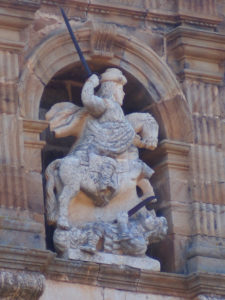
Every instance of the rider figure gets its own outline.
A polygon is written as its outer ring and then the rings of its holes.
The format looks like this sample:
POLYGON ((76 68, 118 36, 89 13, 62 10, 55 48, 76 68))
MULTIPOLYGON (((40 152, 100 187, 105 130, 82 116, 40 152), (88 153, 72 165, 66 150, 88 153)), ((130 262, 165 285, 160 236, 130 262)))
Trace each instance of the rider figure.
POLYGON ((96 75, 94 74, 87 80, 83 87, 81 97, 83 104, 93 118, 88 121, 81 139, 73 151, 81 150, 87 148, 87 144, 92 148, 91 151, 97 154, 109 156, 114 158, 126 151, 132 143, 135 135, 134 129, 125 117, 121 107, 123 103, 124 94, 123 87, 127 81, 120 70, 115 68, 109 68, 101 75, 101 79, 96 75), (95 96, 94 90, 99 84, 101 83, 99 90, 95 96))
MULTIPOLYGON (((82 136, 73 149, 71 149, 70 154, 80 157, 81 164, 85 165, 96 170, 93 170, 99 172, 98 180, 99 186, 99 197, 102 198, 106 198, 107 192, 113 194, 117 188, 117 181, 114 175, 116 166, 115 158, 126 151, 132 144, 135 134, 134 129, 125 117, 121 107, 123 103, 124 94, 123 87, 127 81, 120 70, 115 68, 109 68, 101 75, 101 79, 96 75, 94 74, 87 80, 83 87, 81 97, 84 106, 88 111, 92 118, 88 120, 82 136), (101 84, 96 96, 94 89, 100 84, 101 84), (98 156, 101 156, 101 165, 98 165, 98 156), (100 175, 104 173, 104 177, 100 175)), ((107 200, 103 199, 103 201, 106 205, 107 200)))

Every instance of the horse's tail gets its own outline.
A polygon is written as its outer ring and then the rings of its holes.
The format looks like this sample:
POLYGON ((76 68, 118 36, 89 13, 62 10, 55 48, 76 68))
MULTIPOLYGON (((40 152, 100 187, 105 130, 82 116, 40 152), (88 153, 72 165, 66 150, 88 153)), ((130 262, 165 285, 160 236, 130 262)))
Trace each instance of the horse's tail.
POLYGON ((60 162, 60 159, 56 159, 58 160, 53 161, 47 168, 45 172, 46 182, 46 209, 47 221, 49 225, 55 225, 57 221, 58 211, 58 206, 57 199, 55 193, 55 187, 56 189, 55 182, 55 170, 57 169, 60 162))

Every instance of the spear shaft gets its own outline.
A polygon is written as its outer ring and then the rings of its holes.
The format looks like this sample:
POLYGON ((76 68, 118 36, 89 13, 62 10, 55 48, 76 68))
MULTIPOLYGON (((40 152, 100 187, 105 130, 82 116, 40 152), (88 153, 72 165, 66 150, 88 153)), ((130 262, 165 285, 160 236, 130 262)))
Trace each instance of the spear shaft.
POLYGON ((60 7, 61 12, 63 17, 68 30, 75 47, 82 63, 89 78, 92 74, 93 74, 90 69, 84 57, 79 45, 75 36, 70 25, 69 21, 65 12, 63 8, 60 7))

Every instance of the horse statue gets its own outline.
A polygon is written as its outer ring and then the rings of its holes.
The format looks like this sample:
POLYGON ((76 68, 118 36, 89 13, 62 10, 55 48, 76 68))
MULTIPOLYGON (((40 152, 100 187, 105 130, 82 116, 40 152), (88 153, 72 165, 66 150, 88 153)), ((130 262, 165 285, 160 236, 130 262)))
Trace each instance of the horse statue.
POLYGON ((92 199, 95 206, 106 206, 114 197, 120 193, 122 186, 126 185, 127 180, 131 181, 143 191, 143 198, 153 193, 149 180, 154 172, 149 166, 139 159, 138 148, 144 148, 152 150, 157 147, 158 137, 158 125, 154 118, 148 113, 132 113, 125 116, 122 107, 124 95, 123 88, 127 81, 121 71, 115 68, 109 68, 102 74, 100 78, 94 74, 87 79, 82 89, 81 98, 84 107, 80 107, 70 102, 57 103, 47 112, 46 117, 50 124, 50 130, 54 132, 56 137, 76 136, 76 140, 67 156, 61 159, 54 160, 46 169, 46 198, 47 220, 49 224, 53 224, 64 230, 69 230, 68 209, 71 200, 75 198, 81 190, 92 199), (95 89, 99 86, 98 90, 95 95, 95 89))

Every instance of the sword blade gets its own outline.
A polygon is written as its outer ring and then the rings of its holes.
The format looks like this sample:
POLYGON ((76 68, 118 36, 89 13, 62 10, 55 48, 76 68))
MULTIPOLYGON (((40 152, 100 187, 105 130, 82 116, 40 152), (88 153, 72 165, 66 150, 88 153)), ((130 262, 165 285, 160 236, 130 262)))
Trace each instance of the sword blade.
POLYGON ((68 30, 74 45, 77 52, 83 65, 88 76, 89 77, 93 74, 90 69, 84 57, 79 45, 75 36, 70 25, 69 21, 65 12, 63 8, 60 7, 61 12, 63 17, 68 30))

